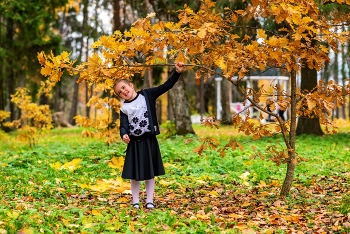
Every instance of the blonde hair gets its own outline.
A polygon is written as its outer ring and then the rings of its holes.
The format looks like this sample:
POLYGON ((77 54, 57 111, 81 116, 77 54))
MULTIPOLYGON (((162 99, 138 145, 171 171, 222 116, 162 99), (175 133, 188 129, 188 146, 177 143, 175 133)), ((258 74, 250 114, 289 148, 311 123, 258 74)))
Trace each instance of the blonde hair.
POLYGON ((115 89, 118 83, 119 84, 121 82, 123 82, 129 85, 133 85, 133 83, 129 80, 125 78, 121 78, 123 79, 117 79, 113 87, 113 90, 116 95, 120 98, 121 98, 118 93, 115 92, 115 89))

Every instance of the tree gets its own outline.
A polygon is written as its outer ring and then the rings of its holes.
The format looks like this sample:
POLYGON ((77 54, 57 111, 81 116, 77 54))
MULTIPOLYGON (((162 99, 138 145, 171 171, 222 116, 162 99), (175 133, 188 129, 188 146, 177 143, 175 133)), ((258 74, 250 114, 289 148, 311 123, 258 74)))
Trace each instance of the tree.
POLYGON ((0 105, 1 110, 5 108, 11 111, 11 115, 10 119, 14 120, 19 114, 13 103, 10 102, 10 95, 14 93, 17 86, 26 86, 31 87, 34 92, 31 93, 33 98, 35 98, 34 93, 38 89, 40 81, 39 72, 39 67, 36 60, 31 55, 40 51, 47 51, 52 50, 58 53, 59 51, 61 39, 55 32, 52 27, 52 23, 55 21, 56 11, 58 8, 64 5, 66 1, 53 1, 49 0, 41 1, 11 1, 5 0, 0 5, 0 13, 1 17, 0 34, 1 47, 0 58, 1 64, 0 79, 2 90, 0 105))
MULTIPOLYGON (((305 116, 300 116, 298 120, 297 129, 296 131, 297 135, 306 134, 322 135, 324 134, 321 127, 319 120, 316 116, 309 117, 305 116)), ((305 89, 307 93, 316 88, 317 84, 317 71, 306 66, 303 66, 301 73, 301 89, 303 90, 305 89)), ((332 19, 334 13, 340 13, 340 15, 347 14, 348 10, 348 6, 343 6, 339 4, 328 1, 322 2, 316 1, 320 9, 320 13, 324 16, 332 19)), ((334 75, 336 83, 338 83, 338 53, 339 52, 335 51, 335 58, 333 69, 334 67, 334 75)), ((338 109, 337 107, 336 111, 337 119, 339 116, 338 109)), ((325 69, 326 73, 327 73, 328 64, 327 62, 325 69)))
MULTIPOLYGON (((80 63, 82 59, 84 46, 85 46, 84 38, 85 38, 87 34, 88 14, 89 0, 84 0, 82 1, 83 13, 83 18, 80 31, 81 35, 78 41, 79 48, 77 62, 80 63)), ((71 109, 69 117, 69 123, 75 125, 75 121, 74 118, 77 114, 78 103, 78 99, 79 85, 77 81, 78 81, 79 77, 76 77, 75 79, 73 92, 72 103, 71 109)))
MULTIPOLYGON (((259 110, 261 120, 263 112, 270 114, 277 119, 274 127, 260 123, 255 124, 250 121, 249 110, 244 117, 237 115, 233 116, 233 126, 240 131, 252 136, 254 140, 280 133, 285 143, 284 147, 273 144, 267 146, 265 153, 256 150, 253 156, 270 160, 278 165, 287 164, 286 176, 281 189, 281 196, 287 196, 293 181, 295 166, 305 159, 296 153, 296 120, 298 116, 317 116, 327 132, 332 131, 334 126, 329 118, 330 111, 338 106, 344 105, 344 95, 350 94, 350 85, 341 86, 333 81, 326 83, 321 81, 313 91, 304 93, 297 89, 296 74, 304 65, 311 69, 320 70, 329 59, 329 49, 323 44, 329 44, 331 49, 335 49, 338 41, 343 44, 348 40, 349 32, 335 33, 333 29, 333 21, 344 22, 344 18, 335 18, 330 21, 321 16, 316 3, 308 0, 290 1, 271 0, 267 1, 252 1, 245 10, 233 10, 226 8, 224 12, 213 11, 215 3, 209 0, 205 0, 197 13, 187 6, 179 12, 179 22, 167 22, 161 21, 152 23, 153 13, 136 21, 131 29, 122 33, 116 30, 112 36, 103 36, 92 45, 100 51, 92 54, 87 61, 74 68, 68 53, 55 56, 42 53, 38 55, 44 76, 48 76, 48 83, 56 83, 55 79, 65 69, 72 73, 77 72, 81 73, 79 81, 98 84, 100 90, 113 93, 112 87, 116 79, 131 78, 137 73, 144 74, 148 67, 163 65, 172 66, 171 60, 186 62, 188 69, 196 70, 195 80, 198 84, 203 76, 207 78, 215 74, 231 82, 242 93, 246 107, 254 107, 259 110), (279 69, 286 74, 290 74, 290 90, 282 90, 279 86, 274 87, 273 93, 269 93, 263 88, 256 90, 250 87, 244 88, 241 84, 244 77, 251 71, 264 70, 268 67, 279 69), (285 23, 287 27, 279 29, 280 33, 276 33, 258 27, 256 38, 251 38, 247 35, 241 36, 232 33, 238 18, 247 17, 274 17, 277 23, 285 23), (274 95, 274 99, 270 102, 272 111, 278 104, 282 110, 290 109, 291 117, 287 122, 259 104, 263 95, 274 95), (142 53, 145 59, 143 64, 133 61, 135 53, 142 53), (166 54, 162 53, 165 47, 173 48, 166 54), (217 69, 221 69, 222 73, 216 73, 217 69), (233 79, 234 75, 238 75, 238 79, 233 79), (55 66, 47 66, 51 62, 55 66)), ((217 148, 219 143, 213 138, 208 136, 196 150, 200 154, 206 147, 217 148)), ((230 139, 226 145, 218 149, 223 157, 227 149, 244 148, 236 139, 230 139)), ((94 99, 93 102, 98 104, 107 103, 117 109, 121 106, 117 100, 109 99, 104 100, 94 99)), ((217 121, 211 116, 204 121, 205 126, 218 126, 217 121)), ((90 124, 88 120, 82 119, 86 127, 90 124)))
MULTIPOLYGON (((171 111, 170 113, 174 115, 176 134, 180 135, 193 134, 195 133, 192 127, 190 107, 188 99, 186 92, 185 82, 182 80, 185 78, 180 78, 180 81, 176 83, 173 89, 169 90, 168 95, 168 99, 171 106, 171 111)), ((165 1, 159 1, 149 0, 150 3, 155 11, 157 16, 161 19, 165 19, 177 22, 177 15, 176 11, 178 7, 190 1, 175 1, 175 3, 170 2, 168 5, 165 1)), ((193 1, 194 6, 199 7, 199 1, 193 1)), ((167 49, 171 49, 171 47, 167 49)))
MULTIPOLYGON (((301 112, 298 121, 296 131, 297 136, 298 135, 307 134, 322 135, 324 134, 321 128, 320 122, 318 117, 316 116, 307 117, 309 116, 303 116, 301 112)), ((317 70, 315 69, 311 69, 307 67, 303 67, 302 69, 301 67, 301 80, 300 89, 304 91, 305 93, 312 92, 317 86, 317 70)), ((303 107, 307 109, 307 106, 303 107)))
MULTIPOLYGON (((246 34, 248 37, 254 38, 256 34, 256 30, 259 26, 260 22, 256 19, 247 15, 247 17, 243 17, 239 18, 235 24, 231 33, 239 35, 242 40, 246 34)), ((222 96, 221 100, 222 108, 222 124, 232 124, 231 102, 232 90, 232 85, 227 80, 223 80, 222 85, 222 96)), ((216 4, 216 9, 223 9, 228 8, 234 10, 243 10, 249 5, 248 1, 244 1, 240 0, 235 1, 219 0, 216 4)))

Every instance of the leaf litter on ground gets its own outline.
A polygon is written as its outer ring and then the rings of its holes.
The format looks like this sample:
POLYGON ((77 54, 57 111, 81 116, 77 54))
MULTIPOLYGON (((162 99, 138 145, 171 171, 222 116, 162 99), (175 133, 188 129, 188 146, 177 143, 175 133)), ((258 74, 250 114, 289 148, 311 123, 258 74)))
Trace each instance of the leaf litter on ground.
MULTIPOLYGON (((247 233, 346 233, 350 231, 349 198, 349 165, 347 152, 349 136, 340 134, 319 139, 301 136, 299 150, 310 160, 298 166, 292 189, 286 198, 278 197, 283 177, 284 169, 262 160, 251 160, 249 152, 240 151, 230 152, 222 158, 217 151, 209 149, 201 157, 191 151, 200 143, 197 136, 174 137, 165 139, 161 135, 159 139, 167 175, 158 178, 155 199, 157 209, 150 211, 141 207, 140 211, 132 209, 129 183, 120 178, 123 151, 125 147, 122 143, 109 147, 104 146, 102 142, 77 138, 73 142, 63 145, 64 134, 57 136, 53 131, 52 136, 55 140, 46 139, 45 146, 38 146, 34 149, 16 146, 11 150, 3 150, 0 155, 1 200, 0 205, 0 233, 72 232, 76 233, 117 232, 176 232, 247 233), (314 141, 319 141, 318 148, 311 147, 314 141)), ((146 195, 143 186, 139 197, 144 200, 146 195)), ((251 140, 237 135, 237 139, 249 141, 251 140)), ((265 147, 257 142, 255 147, 265 147)), ((224 135, 225 128, 219 130, 224 135)), ((202 131, 198 126, 197 131, 202 131)))

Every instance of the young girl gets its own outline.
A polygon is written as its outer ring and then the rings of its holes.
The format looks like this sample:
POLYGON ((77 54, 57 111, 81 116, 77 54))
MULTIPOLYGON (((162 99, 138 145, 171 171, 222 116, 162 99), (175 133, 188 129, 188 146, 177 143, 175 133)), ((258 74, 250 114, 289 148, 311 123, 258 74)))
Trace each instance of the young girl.
POLYGON ((145 181, 146 187, 146 208, 151 209, 155 207, 153 203, 154 185, 154 177, 165 174, 159 147, 156 135, 160 133, 156 115, 156 99, 173 87, 178 80, 184 67, 183 63, 180 62, 175 65, 175 70, 165 83, 157 87, 147 89, 136 92, 133 85, 129 80, 125 79, 118 80, 114 87, 115 93, 124 100, 120 112, 120 135, 123 141, 128 145, 122 174, 122 178, 126 179, 130 179, 131 183, 132 199, 134 208, 140 208, 139 203, 140 181, 145 181))

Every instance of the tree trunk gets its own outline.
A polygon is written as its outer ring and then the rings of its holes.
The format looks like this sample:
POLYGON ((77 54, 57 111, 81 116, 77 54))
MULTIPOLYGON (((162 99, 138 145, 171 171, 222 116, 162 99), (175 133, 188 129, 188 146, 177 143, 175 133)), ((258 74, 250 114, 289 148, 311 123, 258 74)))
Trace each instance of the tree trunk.
MULTIPOLYGON (((11 113, 10 116, 10 120, 12 121, 16 119, 15 106, 10 100, 12 100, 11 99, 10 95, 15 93, 15 77, 13 65, 14 58, 9 58, 7 64, 7 66, 5 66, 6 75, 5 82, 7 91, 6 96, 6 100, 8 108, 11 113)), ((8 20, 7 18, 6 33, 6 37, 7 47, 8 51, 13 51, 13 46, 14 28, 14 24, 13 20, 9 18, 8 20)))
MULTIPOLYGON (((339 63, 339 51, 337 51, 339 50, 335 51, 334 57, 333 72, 334 82, 337 84, 339 84, 339 71, 338 67, 339 63)), ((334 112, 332 113, 334 113, 332 117, 332 118, 336 117, 335 118, 339 119, 339 109, 337 106, 336 109, 332 111, 334 112)))
POLYGON ((175 119, 176 134, 179 135, 194 134, 194 131, 192 127, 191 117, 190 110, 190 106, 185 91, 185 83, 183 77, 180 77, 179 81, 176 83, 174 87, 170 90, 169 91, 171 102, 172 107, 175 119))
MULTIPOLYGON (((82 34, 80 40, 79 38, 78 44, 80 44, 79 53, 78 57, 77 62, 80 63, 82 58, 84 45, 84 37, 86 34, 87 23, 88 17, 88 12, 89 0, 85 0, 82 2, 83 10, 83 18, 81 34, 82 34)), ((69 123, 73 125, 77 124, 74 118, 77 114, 78 103, 79 89, 79 85, 77 81, 79 77, 77 75, 75 78, 74 85, 74 89, 72 99, 72 104, 69 119, 69 123)))
POLYGON ((120 5, 119 0, 114 0, 113 3, 113 31, 120 30, 121 30, 120 13, 120 5))
POLYGON ((172 97, 169 91, 167 94, 168 103, 167 108, 167 119, 172 122, 174 121, 174 112, 172 106, 172 97))
POLYGON ((284 197, 288 194, 292 185, 293 179, 294 177, 295 165, 294 161, 295 157, 295 152, 296 124, 296 71, 292 70, 291 75, 291 121, 289 139, 289 145, 290 149, 288 151, 288 155, 287 170, 283 185, 281 189, 280 196, 284 197))
POLYGON ((148 68, 145 73, 143 85, 143 89, 147 89, 153 87, 153 77, 152 77, 153 75, 152 68, 148 68))
POLYGON ((222 85, 222 96, 221 100, 222 106, 222 124, 226 124, 228 125, 232 124, 231 104, 232 83, 230 82, 225 79, 223 79, 221 83, 222 85))
POLYGON ((4 65, 3 67, 3 62, 1 62, 0 67, 0 110, 5 110, 4 91, 4 84, 3 71, 4 65))
MULTIPOLYGON (((322 130, 320 125, 319 118, 310 118, 306 116, 299 116, 298 121, 296 132, 297 135, 305 134, 316 135, 322 135, 324 134, 322 130)), ((310 91, 315 87, 317 86, 317 72, 315 69, 311 69, 307 67, 303 67, 301 70, 301 88, 300 86, 301 91, 310 91)))
MULTIPOLYGON (((347 63, 343 62, 341 64, 341 78, 343 89, 343 91, 345 91, 344 88, 346 84, 345 81, 346 77, 347 79, 346 72, 346 64, 347 63)), ((346 61, 347 53, 345 51, 345 45, 341 45, 341 61, 346 61)), ((342 117, 345 121, 346 117, 346 108, 345 110, 346 104, 344 104, 343 106, 342 104, 341 111, 342 117)), ((344 30, 345 30, 344 26, 343 29, 344 30)))
MULTIPOLYGON (((1 57, 0 58, 0 110, 5 110, 5 95, 4 89, 5 73, 4 71, 5 67, 5 58, 1 57)), ((3 27, 0 27, 0 46, 2 48, 6 48, 5 45, 3 37, 1 35, 2 35, 2 31, 3 27)), ((4 21, 3 17, 0 16, 0 24, 1 24, 5 23, 2 21, 4 21)))
MULTIPOLYGON (((90 106, 87 105, 87 104, 92 96, 92 92, 93 88, 94 87, 90 86, 86 83, 85 90, 85 107, 86 117, 90 119, 90 106)), ((86 48, 89 48, 89 37, 87 37, 86 40, 86 48)), ((89 51, 90 50, 86 49, 86 53, 85 55, 87 59, 89 56, 89 51)))
POLYGON ((204 97, 205 93, 204 86, 204 77, 202 76, 200 80, 199 91, 199 110, 201 118, 201 119, 204 118, 205 110, 205 101, 204 97))
POLYGON ((68 120, 70 124, 75 125, 76 123, 75 119, 74 118, 77 114, 78 102, 79 84, 78 85, 77 81, 79 77, 77 75, 75 78, 74 84, 74 88, 72 98, 71 108, 70 113, 69 120, 68 120))

